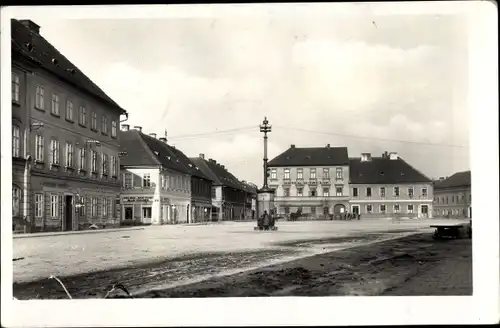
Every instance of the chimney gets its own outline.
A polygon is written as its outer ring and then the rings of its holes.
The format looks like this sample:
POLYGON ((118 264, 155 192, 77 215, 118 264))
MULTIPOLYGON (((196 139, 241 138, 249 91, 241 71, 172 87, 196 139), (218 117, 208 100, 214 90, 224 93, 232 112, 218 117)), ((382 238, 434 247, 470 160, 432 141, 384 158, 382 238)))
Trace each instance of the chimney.
POLYGON ((399 157, 397 152, 392 152, 388 154, 390 155, 389 156, 390 160, 397 160, 399 157))
POLYGON ((156 133, 150 133, 149 135, 154 138, 156 139, 157 135, 156 133))
POLYGON ((382 154, 382 158, 388 158, 389 156, 388 157, 388 152, 386 151, 382 154))
POLYGON ((224 169, 225 169, 225 166, 224 165, 220 165, 221 168, 224 169))
POLYGON ((163 137, 160 137, 159 140, 165 143, 167 142, 167 139, 163 137))
POLYGON ((363 162, 367 161, 371 161, 371 153, 362 153, 361 156, 361 161, 363 162))
POLYGON ((330 144, 326 144, 328 145, 325 147, 330 148, 330 144))
POLYGON ((291 144, 290 148, 295 148, 295 144, 291 144))
POLYGON ((204 159, 205 159, 205 155, 202 153, 200 153, 199 156, 199 158, 204 159))
POLYGON ((33 22, 34 21, 28 20, 20 20, 20 23, 24 25, 26 27, 31 31, 37 34, 40 34, 40 26, 33 22))
POLYGON ((122 124, 121 127, 122 127, 122 131, 129 131, 130 127, 130 125, 128 124, 122 124))
POLYGON ((142 132, 142 127, 140 126, 134 126, 134 129, 139 130, 137 131, 142 132))

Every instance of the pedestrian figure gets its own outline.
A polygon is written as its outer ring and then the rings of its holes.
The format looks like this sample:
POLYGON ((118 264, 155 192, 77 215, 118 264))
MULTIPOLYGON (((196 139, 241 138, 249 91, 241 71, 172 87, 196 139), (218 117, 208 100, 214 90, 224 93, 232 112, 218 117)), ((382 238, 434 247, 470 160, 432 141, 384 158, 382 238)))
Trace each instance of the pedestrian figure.
POLYGON ((263 226, 265 230, 268 230, 269 229, 269 225, 270 221, 269 214, 268 215, 267 210, 265 210, 263 216, 263 226))

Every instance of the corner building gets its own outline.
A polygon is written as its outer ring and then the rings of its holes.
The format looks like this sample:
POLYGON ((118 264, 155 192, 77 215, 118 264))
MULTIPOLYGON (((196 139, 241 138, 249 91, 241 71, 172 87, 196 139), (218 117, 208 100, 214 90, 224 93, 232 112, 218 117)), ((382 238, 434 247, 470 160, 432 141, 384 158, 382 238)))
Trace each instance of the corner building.
POLYGON ((11 32, 13 60, 13 81, 17 81, 15 74, 19 74, 19 93, 29 116, 29 122, 23 122, 26 152, 30 159, 27 171, 29 178, 27 196, 22 202, 30 205, 25 214, 28 219, 30 231, 59 231, 84 229, 93 224, 107 227, 119 225, 119 215, 116 204, 120 192, 119 169, 119 143, 117 131, 121 115, 126 115, 126 111, 119 106, 40 34, 40 27, 31 21, 11 20, 11 32))
POLYGON ((347 147, 331 147, 328 143, 327 147, 299 148, 293 145, 287 150, 270 161, 268 167, 270 171, 269 186, 276 190, 275 199, 275 206, 278 214, 286 216, 301 209, 303 216, 308 216, 312 218, 325 218, 332 214, 343 213, 347 210, 349 203, 349 161, 347 147))

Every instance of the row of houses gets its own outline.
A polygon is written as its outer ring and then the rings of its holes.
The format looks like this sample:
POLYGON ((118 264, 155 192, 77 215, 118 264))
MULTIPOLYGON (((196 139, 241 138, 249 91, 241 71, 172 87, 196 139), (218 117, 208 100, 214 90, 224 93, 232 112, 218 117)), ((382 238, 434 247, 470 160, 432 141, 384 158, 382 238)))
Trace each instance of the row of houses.
POLYGON ((13 230, 44 231, 78 230, 93 224, 115 226, 124 221, 156 224, 230 219, 250 215, 256 187, 238 180, 221 165, 212 160, 201 158, 189 159, 183 153, 159 139, 143 134, 141 130, 119 129, 128 119, 128 113, 115 102, 41 35, 39 26, 30 20, 13 20, 11 21, 12 111, 12 178, 13 230))
MULTIPOLYGON (((324 217, 347 212, 361 215, 365 217, 395 217, 428 218, 435 216, 470 216, 470 211, 466 213, 465 208, 470 208, 470 171, 469 178, 468 191, 459 190, 468 201, 458 210, 458 206, 444 205, 442 193, 449 189, 453 194, 457 190, 445 188, 457 185, 442 181, 438 184, 408 163, 395 152, 385 152, 379 156, 373 156, 369 153, 364 153, 359 157, 349 157, 347 147, 331 147, 328 143, 327 147, 300 148, 293 145, 268 163, 269 186, 275 190, 275 205, 277 213, 285 216, 300 210, 304 216, 324 217), (443 206, 451 209, 444 213, 443 206)), ((459 196, 448 196, 453 200, 459 196)))

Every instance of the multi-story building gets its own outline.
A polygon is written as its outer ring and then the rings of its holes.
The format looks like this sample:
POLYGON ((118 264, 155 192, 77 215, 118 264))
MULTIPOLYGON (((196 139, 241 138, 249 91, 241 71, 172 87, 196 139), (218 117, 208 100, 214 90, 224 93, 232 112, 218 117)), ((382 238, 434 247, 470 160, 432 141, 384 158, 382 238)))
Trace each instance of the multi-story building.
POLYGON ((246 199, 247 191, 245 186, 232 174, 224 166, 212 159, 206 160, 204 154, 200 154, 199 158, 190 158, 191 161, 207 176, 213 180, 213 184, 211 193, 212 199, 212 221, 234 220, 245 217, 246 199))
POLYGON ((406 217, 417 218, 432 217, 432 211, 433 189, 432 180, 427 177, 405 161, 395 152, 389 153, 385 152, 381 157, 372 157, 370 153, 363 153, 361 158, 350 158, 350 165, 350 212, 360 214, 365 217, 406 217))
POLYGON ((287 150, 273 159, 267 164, 270 171, 269 186, 275 190, 275 205, 278 215, 287 215, 300 209, 305 216, 320 217, 325 217, 335 213, 342 213, 346 211, 349 204, 349 161, 347 147, 331 147, 328 143, 327 147, 305 148, 299 148, 293 145, 287 150))
POLYGON ((130 131, 129 125, 124 124, 120 132, 122 157, 121 164, 121 171, 123 178, 123 183, 121 196, 122 220, 125 225, 133 221, 145 224, 167 224, 199 222, 210 218, 211 202, 211 189, 212 181, 179 150, 167 144, 166 138, 157 139, 154 133, 147 135, 142 132, 142 128, 138 126, 130 131))
POLYGON ((14 179, 14 201, 25 205, 15 209, 22 208, 22 215, 32 231, 47 231, 76 230, 95 224, 111 226, 117 224, 117 215, 114 204, 120 192, 119 171, 119 144, 117 130, 121 115, 126 115, 125 111, 108 96, 40 34, 40 27, 31 21, 11 20, 13 112, 13 118, 19 116, 22 120, 16 120, 13 129, 15 155, 17 166, 13 173, 17 176, 23 163, 19 156, 29 160, 25 164, 24 177, 22 187, 19 178, 14 179), (17 188, 22 188, 21 197, 17 188))
POLYGON ((433 204, 434 208, 434 215, 437 217, 469 218, 472 216, 471 197, 471 171, 465 171, 463 172, 458 172, 447 178, 442 178, 439 180, 434 182, 434 200, 433 204))
POLYGON ((258 189, 256 185, 252 183, 242 180, 241 183, 242 183, 245 190, 245 204, 244 217, 245 219, 252 218, 252 211, 256 211, 257 189, 258 189))

